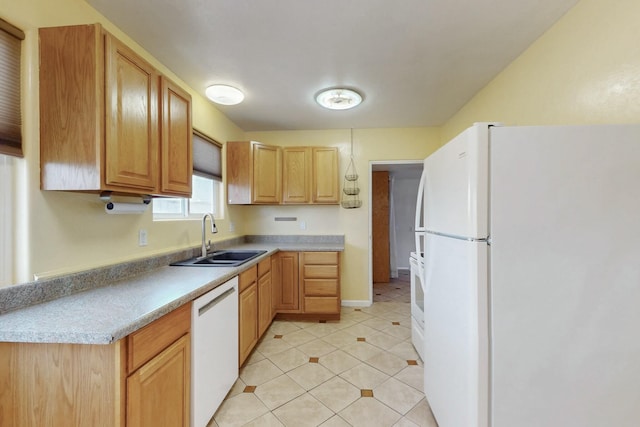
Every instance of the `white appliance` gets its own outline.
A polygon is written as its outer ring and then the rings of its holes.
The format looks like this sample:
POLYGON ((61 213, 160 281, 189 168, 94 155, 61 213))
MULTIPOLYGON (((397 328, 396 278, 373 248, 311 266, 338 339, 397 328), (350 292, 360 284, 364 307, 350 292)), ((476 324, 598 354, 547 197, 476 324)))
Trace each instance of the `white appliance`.
POLYGON ((422 281, 424 265, 422 254, 418 255, 415 251, 410 253, 410 269, 411 307, 411 334, 412 342, 421 359, 424 360, 424 289, 422 285, 422 281))
POLYGON ((192 307, 191 356, 191 427, 206 427, 227 394, 237 379, 239 370, 238 353, 238 278, 237 276, 194 300, 192 307))
POLYGON ((422 360, 424 360, 424 278, 425 274, 424 269, 424 226, 423 217, 424 170, 420 180, 417 196, 414 230, 415 232, 415 243, 416 251, 410 253, 410 283, 411 293, 410 297, 411 305, 411 335, 412 343, 422 360))
POLYGON ((640 418, 640 180, 640 125, 509 127, 476 124, 424 160, 424 231, 419 233, 424 241, 424 390, 439 427, 564 427, 637 426, 640 418))

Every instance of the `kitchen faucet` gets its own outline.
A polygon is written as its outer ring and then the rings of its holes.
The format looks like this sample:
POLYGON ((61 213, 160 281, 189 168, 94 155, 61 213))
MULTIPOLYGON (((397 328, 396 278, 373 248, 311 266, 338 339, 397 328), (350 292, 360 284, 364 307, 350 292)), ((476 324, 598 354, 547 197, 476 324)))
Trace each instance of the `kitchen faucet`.
POLYGON ((217 233, 217 228, 215 224, 214 217, 212 213, 206 213, 203 215, 202 222, 202 258, 206 258, 208 250, 210 250, 211 246, 211 242, 210 239, 207 245, 205 242, 206 236, 206 232, 205 228, 206 222, 207 217, 209 217, 211 221, 211 233, 217 233))

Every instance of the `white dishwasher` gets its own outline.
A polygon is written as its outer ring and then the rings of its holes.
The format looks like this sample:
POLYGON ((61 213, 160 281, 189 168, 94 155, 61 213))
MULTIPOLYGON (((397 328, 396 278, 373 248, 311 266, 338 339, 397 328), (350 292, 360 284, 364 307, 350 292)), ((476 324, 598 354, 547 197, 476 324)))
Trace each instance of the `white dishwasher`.
POLYGON ((238 278, 237 276, 193 301, 192 308, 191 353, 191 427, 205 427, 237 379, 239 370, 238 361, 238 278))

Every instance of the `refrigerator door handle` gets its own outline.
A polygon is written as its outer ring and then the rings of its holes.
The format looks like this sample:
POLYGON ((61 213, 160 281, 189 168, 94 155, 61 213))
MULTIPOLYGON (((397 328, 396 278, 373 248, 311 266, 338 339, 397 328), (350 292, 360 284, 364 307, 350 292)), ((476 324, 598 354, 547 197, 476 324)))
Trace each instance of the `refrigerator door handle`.
POLYGON ((423 201, 425 185, 426 173, 423 169, 421 176, 418 189, 417 195, 415 217, 415 232, 424 231, 423 206, 423 201))
POLYGON ((424 226, 423 209, 423 202, 426 174, 424 170, 421 175, 416 202, 415 225, 414 229, 415 235, 415 248, 418 259, 424 255, 424 234, 425 230, 424 226))

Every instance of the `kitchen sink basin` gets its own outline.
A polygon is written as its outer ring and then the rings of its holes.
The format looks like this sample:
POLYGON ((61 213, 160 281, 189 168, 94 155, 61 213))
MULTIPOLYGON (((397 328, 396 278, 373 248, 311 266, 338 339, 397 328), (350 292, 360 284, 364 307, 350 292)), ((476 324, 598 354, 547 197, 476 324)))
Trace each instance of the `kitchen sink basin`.
POLYGON ((212 253, 203 258, 204 257, 198 257, 170 264, 173 266, 194 266, 233 267, 238 266, 247 262, 265 253, 265 250, 220 250, 212 253))

